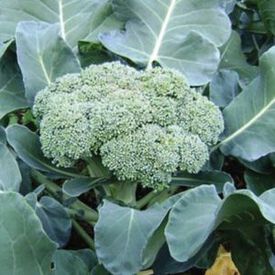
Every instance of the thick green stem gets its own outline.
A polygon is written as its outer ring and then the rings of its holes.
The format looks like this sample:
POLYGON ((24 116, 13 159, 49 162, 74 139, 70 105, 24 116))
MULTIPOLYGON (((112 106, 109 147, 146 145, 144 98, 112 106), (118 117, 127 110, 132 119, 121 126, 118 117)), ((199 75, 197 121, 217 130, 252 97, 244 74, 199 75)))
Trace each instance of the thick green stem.
POLYGON ((137 201, 136 206, 139 210, 140 209, 147 205, 151 200, 159 195, 159 192, 151 191, 151 192, 145 195, 144 197, 137 201))
POLYGON ((129 205, 135 205, 136 203, 136 191, 137 185, 136 183, 123 181, 124 182, 118 182, 110 186, 112 197, 117 200, 119 200, 129 205))
POLYGON ((138 201, 137 200, 136 207, 139 209, 143 208, 144 206, 149 205, 149 206, 157 202, 160 203, 168 198, 175 193, 178 189, 178 187, 171 187, 168 189, 166 189, 160 192, 151 191, 151 192, 146 195, 138 201))
MULTIPOLYGON (((103 178, 107 176, 107 177, 109 176, 109 172, 108 171, 102 164, 98 159, 87 158, 85 160, 87 164, 87 169, 90 176, 91 177, 96 177, 103 178)), ((103 184, 102 187, 104 189, 106 196, 111 196, 111 192, 109 186, 103 184)))
POLYGON ((95 225, 96 222, 94 216, 91 216, 89 212, 85 212, 81 209, 78 209, 66 208, 66 210, 70 217, 73 219, 81 221, 85 221, 93 225, 95 225))
POLYGON ((174 186, 173 186, 168 189, 166 189, 162 191, 159 193, 149 201, 148 206, 150 206, 154 204, 155 203, 161 203, 170 197, 171 197, 171 195, 175 194, 179 188, 180 187, 174 186))
MULTIPOLYGON (((63 200, 70 199, 70 197, 63 193, 61 188, 58 185, 51 181, 47 179, 44 175, 39 172, 35 170, 32 170, 32 176, 36 181, 37 183, 42 184, 43 184, 48 191, 57 199, 62 201, 63 200)), ((73 210, 77 211, 78 214, 85 220, 89 222, 96 222, 98 218, 98 213, 94 210, 79 200, 77 199, 68 207, 73 210)))
POLYGON ((79 223, 74 220, 72 222, 74 228, 82 239, 83 239, 90 248, 94 250, 95 248, 94 242, 93 240, 85 230, 81 227, 79 223))
POLYGON ((100 159, 95 157, 93 158, 86 158, 85 160, 87 164, 87 167, 90 177, 95 177, 102 178, 100 177, 104 178, 109 176, 109 172, 102 164, 100 159))

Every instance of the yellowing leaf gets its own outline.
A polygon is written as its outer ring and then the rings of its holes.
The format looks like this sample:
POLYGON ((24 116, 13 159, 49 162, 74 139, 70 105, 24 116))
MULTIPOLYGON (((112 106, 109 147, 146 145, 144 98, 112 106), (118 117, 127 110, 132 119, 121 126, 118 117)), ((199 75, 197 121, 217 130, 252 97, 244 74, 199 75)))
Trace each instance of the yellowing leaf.
POLYGON ((224 246, 220 246, 217 256, 217 257, 212 267, 206 271, 205 275, 240 275, 240 274, 231 257, 231 253, 227 252, 223 247, 224 246))

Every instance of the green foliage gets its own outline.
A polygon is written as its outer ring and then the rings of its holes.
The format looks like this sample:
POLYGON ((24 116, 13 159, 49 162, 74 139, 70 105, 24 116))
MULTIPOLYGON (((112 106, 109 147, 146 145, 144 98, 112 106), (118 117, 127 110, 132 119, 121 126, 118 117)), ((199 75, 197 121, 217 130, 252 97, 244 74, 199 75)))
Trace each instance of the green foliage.
POLYGON ((228 252, 242 275, 275 275, 275 189, 274 88, 275 82, 274 1, 268 0, 63 0, 0 0, 0 274, 87 275, 197 274, 204 273, 215 261, 218 247, 222 245, 228 252))
POLYGON ((35 213, 24 198, 19 193, 5 192, 0 192, 1 210, 0 216, 1 224, 0 228, 1 236, 1 241, 3 252, 0 256, 1 268, 1 272, 4 273, 22 274, 22 270, 28 274, 32 275, 43 274, 47 275, 50 274, 51 263, 52 257, 56 249, 56 244, 50 240, 42 228, 39 218, 35 214, 35 213))
POLYGON ((61 204, 52 197, 44 196, 38 201, 38 199, 35 193, 31 193, 26 196, 29 204, 34 208, 37 215, 40 219, 44 230, 50 238, 52 240, 60 246, 58 247, 64 247, 68 243, 71 233, 72 223, 68 214, 62 204, 61 204))
POLYGON ((16 54, 6 50, 10 47, 12 41, 5 43, 1 48, 2 52, 0 59, 0 71, 1 75, 0 82, 0 120, 6 115, 11 112, 19 109, 23 109, 28 107, 27 101, 24 96, 24 86, 21 73, 17 63, 16 54))
POLYGON ((226 155, 232 155, 248 161, 253 161, 274 151, 275 147, 275 143, 273 141, 274 136, 272 134, 274 126, 272 115, 274 111, 275 101, 275 92, 273 88, 274 74, 275 49, 274 47, 261 56, 260 62, 260 70, 259 74, 232 103, 225 108, 224 115, 226 127, 224 140, 220 144, 222 152, 226 155), (260 128, 264 130, 263 132, 258 131, 260 128), (251 140, 251 135, 253 135, 253 143, 251 140))
MULTIPOLYGON (((104 0, 99 2, 95 0, 90 1, 88 0, 76 1, 70 0, 66 1, 54 1, 50 2, 42 1, 37 1, 31 4, 27 1, 21 1, 19 8, 17 0, 1 0, 0 14, 0 19, 3 24, 1 28, 0 42, 13 38, 17 24, 22 21, 30 21, 45 22, 52 25, 57 24, 60 31, 60 36, 72 47, 76 47, 79 40, 87 39, 90 40, 95 40, 98 33, 114 29, 120 26, 120 22, 114 18, 110 3, 108 0, 104 0)), ((33 34, 29 32, 31 36, 33 34)))
POLYGON ((187 78, 191 85, 201 85, 207 83, 211 78, 218 66, 219 58, 218 47, 224 44, 230 35, 230 22, 224 11, 220 9, 217 0, 210 0, 206 1, 202 0, 181 0, 177 1, 153 0, 149 2, 145 0, 113 0, 113 8, 116 16, 125 22, 125 28, 123 31, 119 30, 101 34, 99 38, 103 45, 113 52, 120 55, 128 58, 135 62, 144 66, 151 67, 153 62, 157 62, 166 68, 172 68, 181 71, 187 78))
POLYGON ((99 212, 99 220, 95 228, 95 233, 96 235, 95 242, 97 250, 97 255, 99 259, 112 274, 133 274, 142 269, 142 255, 150 238, 159 226, 167 213, 167 209, 159 206, 143 211, 132 209, 128 207, 121 207, 105 200, 104 203, 99 212), (113 251, 118 251, 121 252, 114 256, 113 251), (108 224, 113 224, 113 226, 109 228, 108 224))
POLYGON ((16 32, 17 50, 18 62, 23 76, 25 88, 25 95, 31 105, 37 92, 50 83, 58 77, 66 73, 78 72, 80 68, 79 64, 72 51, 59 35, 59 26, 56 24, 53 25, 40 22, 31 22, 27 21, 25 22, 21 22, 17 25, 16 32), (34 38, 37 43, 32 43, 34 38), (36 73, 35 74, 31 73, 33 69, 36 73), (30 60, 29 56, 33 56, 30 60))

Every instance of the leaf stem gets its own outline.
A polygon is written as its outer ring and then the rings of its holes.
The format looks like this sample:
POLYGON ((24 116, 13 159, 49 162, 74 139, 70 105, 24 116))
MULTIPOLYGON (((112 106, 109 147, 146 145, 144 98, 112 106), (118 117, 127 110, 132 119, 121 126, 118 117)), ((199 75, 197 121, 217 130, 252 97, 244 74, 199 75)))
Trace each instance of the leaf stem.
POLYGON ((220 147, 222 143, 220 142, 218 143, 214 146, 210 148, 210 153, 209 151, 210 155, 212 153, 220 147))
POLYGON ((150 192, 144 196, 144 197, 137 201, 136 206, 139 209, 143 208, 145 206, 154 198, 160 194, 154 191, 152 191, 150 192))
MULTIPOLYGON (((109 175, 108 174, 107 169, 102 165, 100 161, 90 158, 85 159, 85 160, 87 164, 87 169, 90 177, 100 177, 104 178, 109 175)), ((107 196, 111 196, 111 191, 108 185, 103 184, 102 187, 106 195, 107 196)))
MULTIPOLYGON (((39 172, 35 170, 32 170, 32 178, 38 183, 44 185, 47 190, 57 199, 62 202, 67 199, 70 199, 70 197, 63 193, 61 188, 58 185, 51 181, 45 176, 39 172)), ((78 199, 74 199, 76 200, 70 204, 69 208, 76 211, 84 220, 90 223, 95 223, 98 218, 98 212, 89 207, 78 199)))
POLYGON ((110 187, 111 193, 113 198, 117 200, 121 201, 128 205, 135 205, 136 203, 136 193, 137 183, 125 181, 119 181, 121 182, 117 182, 111 186, 110 187))
POLYGON ((93 217, 88 213, 84 213, 86 212, 81 209, 67 208, 65 208, 67 212, 71 218, 80 221, 85 221, 89 223, 90 224, 95 225, 96 221, 95 221, 94 217, 93 217))
POLYGON ((177 187, 173 186, 160 192, 152 191, 146 195, 138 201, 137 200, 136 206, 139 210, 140 209, 147 205, 149 206, 155 203, 159 203, 165 200, 175 193, 178 189, 180 187, 177 187))
POLYGON ((154 204, 157 203, 161 203, 163 202, 170 197, 171 197, 171 195, 175 194, 179 188, 178 186, 171 186, 170 188, 166 189, 165 189, 161 192, 156 195, 158 196, 153 197, 148 204, 148 208, 149 207, 154 204))
POLYGON ((79 223, 74 220, 72 220, 72 224, 74 228, 82 239, 84 240, 89 247, 93 250, 95 250, 95 247, 93 239, 91 238, 87 232, 83 229, 79 223))

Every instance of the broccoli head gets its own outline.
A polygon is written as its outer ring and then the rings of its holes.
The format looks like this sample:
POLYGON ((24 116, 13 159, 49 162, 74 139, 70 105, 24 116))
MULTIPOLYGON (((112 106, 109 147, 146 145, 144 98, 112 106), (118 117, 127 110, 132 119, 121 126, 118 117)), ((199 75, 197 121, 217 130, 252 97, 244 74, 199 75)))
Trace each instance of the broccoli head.
POLYGON ((168 185, 171 180, 171 175, 179 169, 191 173, 198 173, 209 158, 208 147, 217 142, 218 138, 224 127, 222 115, 217 106, 188 86, 187 81, 179 72, 158 67, 147 71, 138 71, 117 61, 100 65, 93 65, 83 70, 78 74, 68 74, 61 77, 37 94, 33 109, 35 116, 40 120, 40 137, 43 153, 59 166, 66 167, 73 166, 77 160, 90 158, 94 155, 100 155, 103 164, 113 172, 119 180, 139 182, 146 186, 156 189, 161 189, 168 185))

